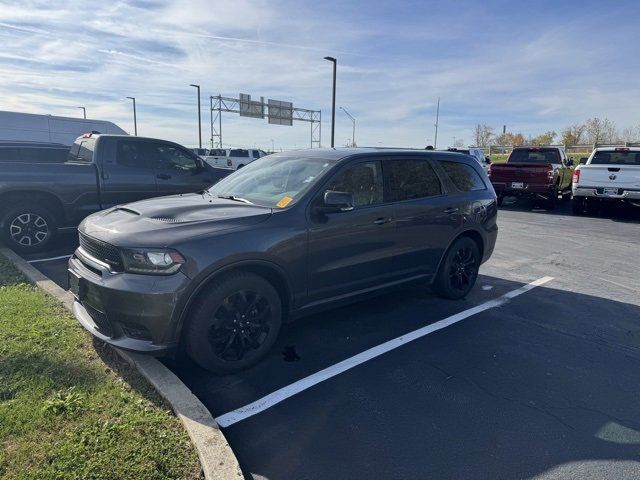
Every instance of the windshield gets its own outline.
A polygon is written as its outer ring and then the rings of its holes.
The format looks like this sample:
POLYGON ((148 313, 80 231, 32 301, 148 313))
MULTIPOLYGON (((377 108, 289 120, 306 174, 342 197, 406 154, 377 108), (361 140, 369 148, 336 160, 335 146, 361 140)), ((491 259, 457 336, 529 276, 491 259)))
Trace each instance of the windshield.
POLYGON ((640 165, 640 151, 599 151, 594 154, 590 164, 594 165, 619 164, 626 165, 640 165))
POLYGON ((550 149, 539 148, 535 149, 514 149, 508 159, 508 163, 514 162, 533 163, 560 164, 561 162, 558 149, 550 149))
POLYGON ((323 175, 335 164, 336 159, 308 158, 296 156, 276 156, 272 155, 263 157, 236 171, 213 186, 208 190, 212 195, 220 197, 232 197, 242 199, 258 205, 282 208, 292 205, 323 175))

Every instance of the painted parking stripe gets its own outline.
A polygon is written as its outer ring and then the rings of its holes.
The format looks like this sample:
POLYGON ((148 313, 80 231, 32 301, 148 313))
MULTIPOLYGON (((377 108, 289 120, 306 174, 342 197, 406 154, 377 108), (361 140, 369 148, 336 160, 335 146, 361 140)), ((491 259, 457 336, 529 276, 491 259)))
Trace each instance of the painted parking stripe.
POLYGON ((73 255, 70 254, 68 255, 64 255, 55 257, 40 259, 29 260, 28 263, 38 263, 56 260, 69 258, 73 255))
POLYGON ((250 404, 217 417, 216 421, 220 427, 227 427, 262 412, 294 395, 370 360, 419 338, 443 329, 469 317, 485 311, 489 309, 503 305, 512 299, 554 279, 546 276, 507 293, 499 297, 416 330, 376 346, 286 386, 250 404))

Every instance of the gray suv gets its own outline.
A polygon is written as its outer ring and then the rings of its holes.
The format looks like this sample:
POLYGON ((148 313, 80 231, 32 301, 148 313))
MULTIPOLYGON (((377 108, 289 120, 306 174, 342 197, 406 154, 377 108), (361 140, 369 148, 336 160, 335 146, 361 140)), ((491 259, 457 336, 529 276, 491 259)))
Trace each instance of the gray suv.
POLYGON ((110 208, 87 217, 79 227, 80 245, 69 262, 69 282, 76 299, 73 310, 77 319, 93 335, 117 347, 157 355, 172 354, 181 349, 200 365, 218 374, 242 370, 262 358, 275 341, 283 322, 416 280, 428 281, 439 295, 451 299, 463 298, 473 287, 481 264, 491 256, 497 236, 497 197, 476 159, 460 153, 365 149, 327 150, 320 149, 276 154, 261 158, 199 193, 156 198, 110 208))

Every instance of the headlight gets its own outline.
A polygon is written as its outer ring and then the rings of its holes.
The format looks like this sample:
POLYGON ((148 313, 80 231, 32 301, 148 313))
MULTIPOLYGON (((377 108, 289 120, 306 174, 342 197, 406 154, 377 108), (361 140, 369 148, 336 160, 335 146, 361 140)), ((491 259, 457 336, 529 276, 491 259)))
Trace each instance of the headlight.
POLYGON ((181 265, 185 263, 184 257, 178 251, 167 249, 121 249, 122 257, 123 258, 125 271, 132 273, 166 275, 174 273, 178 271, 181 265))

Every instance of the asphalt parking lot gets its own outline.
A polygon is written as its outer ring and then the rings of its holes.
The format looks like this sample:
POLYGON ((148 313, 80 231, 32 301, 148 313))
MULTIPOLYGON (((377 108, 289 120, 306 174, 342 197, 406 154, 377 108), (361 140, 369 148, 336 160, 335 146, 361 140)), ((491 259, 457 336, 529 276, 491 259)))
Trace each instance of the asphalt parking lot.
MULTIPOLYGON (((565 201, 555 212, 545 212, 525 203, 504 206, 499 213, 500 232, 494 255, 483 267, 475 290, 462 302, 437 299, 427 288, 418 285, 286 325, 269 358, 246 372, 216 378, 189 362, 165 361, 217 417, 246 474, 252 479, 399 478, 528 478, 545 479, 638 478, 640 470, 640 254, 640 213, 607 211, 590 216, 572 216, 565 201)), ((66 287, 66 257, 73 251, 75 235, 67 234, 52 251, 26 259, 59 284, 66 287)))

